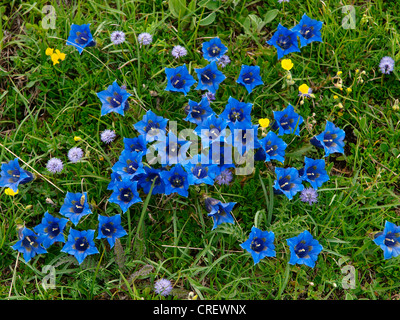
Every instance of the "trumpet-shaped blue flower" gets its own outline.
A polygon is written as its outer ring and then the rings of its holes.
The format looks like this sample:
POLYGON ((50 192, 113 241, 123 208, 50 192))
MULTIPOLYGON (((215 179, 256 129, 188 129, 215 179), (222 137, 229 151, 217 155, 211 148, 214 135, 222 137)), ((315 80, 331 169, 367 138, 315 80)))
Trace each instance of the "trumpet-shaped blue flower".
POLYGON ((210 115, 215 114, 213 110, 211 109, 210 104, 210 103, 207 97, 203 97, 199 103, 196 102, 189 99, 187 111, 187 116, 184 120, 194 123, 198 125, 210 116, 210 115))
POLYGON ((324 149, 325 153, 326 158, 329 154, 336 153, 344 153, 344 145, 345 131, 337 127, 331 122, 327 120, 325 129, 322 133, 312 138, 310 142, 317 147, 324 149))
POLYGON ((89 28, 90 24, 91 23, 87 24, 80 25, 72 24, 71 27, 69 35, 69 36, 66 42, 66 45, 70 45, 74 46, 78 51, 80 55, 83 52, 84 48, 89 47, 95 46, 95 42, 89 28))
POLYGON ((242 123, 246 122, 251 124, 251 116, 252 104, 250 103, 241 102, 236 99, 232 97, 230 97, 229 96, 227 105, 226 105, 224 110, 220 115, 219 117, 222 118, 226 119, 226 121, 235 123, 237 122, 242 123))
POLYGON ((120 156, 118 161, 113 165, 112 170, 113 172, 117 172, 119 174, 128 176, 130 180, 135 176, 144 173, 143 165, 142 161, 143 153, 134 151, 132 152, 127 150, 123 150, 120 156))
POLYGON ((260 67, 258 66, 254 66, 242 65, 240 73, 238 78, 236 82, 244 86, 247 90, 249 94, 250 94, 255 87, 263 84, 263 82, 260 75, 260 67))
POLYGON ((260 140, 260 142, 261 146, 265 153, 265 161, 277 160, 283 164, 285 160, 284 155, 285 157, 285 150, 287 146, 287 144, 272 131, 269 131, 265 137, 260 140))
POLYGON ((101 117, 111 112, 115 112, 123 116, 124 116, 124 112, 128 110, 129 106, 128 98, 132 95, 125 90, 121 88, 117 83, 116 79, 107 89, 96 94, 100 100, 102 104, 101 111, 101 117))
POLYGON ((274 46, 277 50, 278 60, 282 58, 283 56, 288 54, 292 52, 300 52, 298 45, 297 37, 297 33, 294 32, 279 24, 277 30, 272 37, 267 43, 274 46))
POLYGON ((223 203, 220 201, 216 199, 209 197, 208 196, 205 200, 205 205, 207 213, 208 211, 208 216, 212 216, 214 224, 212 230, 213 230, 219 225, 222 223, 230 223, 234 224, 234 219, 230 212, 231 212, 236 203, 236 202, 223 203))
POLYGON ((78 224, 80 219, 84 216, 92 213, 89 204, 87 200, 87 193, 74 193, 68 192, 64 200, 64 203, 60 209, 60 213, 64 216, 68 218, 74 225, 78 224))
POLYGON ((278 135, 281 136, 281 135, 294 133, 295 135, 299 135, 299 129, 300 125, 304 122, 303 118, 295 112, 293 107, 290 103, 283 111, 273 111, 275 122, 273 128, 278 127, 279 129, 278 135))
POLYGON ((182 163, 180 164, 186 163, 187 159, 187 152, 192 142, 180 139, 171 131, 170 131, 164 140, 158 141, 153 146, 155 151, 158 151, 158 157, 162 166, 173 165, 173 164, 182 163))
POLYGON ((216 141, 211 144, 206 152, 208 152, 208 158, 210 164, 217 164, 219 170, 218 175, 226 169, 235 167, 233 160, 233 145, 229 143, 225 142, 216 141))
POLYGON ((255 266, 259 261, 265 257, 276 257, 275 246, 273 243, 275 237, 273 231, 263 231, 253 226, 248 240, 241 244, 240 245, 243 249, 247 250, 251 255, 253 259, 255 266))
POLYGON ((317 188, 321 187, 324 182, 329 181, 329 177, 325 169, 325 161, 321 159, 319 159, 315 160, 307 157, 305 157, 305 166, 301 173, 299 171, 299 173, 304 181, 308 181, 314 189, 319 189, 317 188))
POLYGON ((275 180, 274 189, 283 193, 290 201, 296 193, 301 191, 305 188, 302 183, 302 179, 299 176, 297 169, 291 167, 287 168, 283 168, 275 167, 275 172, 277 179, 275 180))
POLYGON ((219 37, 216 37, 207 42, 204 42, 202 46, 203 57, 210 62, 217 61, 226 53, 228 49, 221 41, 219 37))
POLYGON ((295 237, 286 240, 288 245, 290 249, 291 254, 289 264, 293 265, 296 264, 304 264, 312 268, 314 267, 319 254, 323 249, 322 245, 320 245, 318 241, 306 230, 295 237))
POLYGON ((55 217, 51 215, 46 211, 42 220, 40 224, 34 227, 34 231, 39 235, 39 243, 40 241, 45 249, 46 249, 56 242, 65 242, 64 238, 63 231, 69 219, 59 218, 55 217))
POLYGON ((80 265, 87 256, 94 254, 99 253, 99 252, 95 245, 94 240, 94 236, 95 230, 90 229, 85 231, 80 231, 70 228, 70 229, 67 241, 61 250, 63 252, 73 255, 77 260, 80 265))
POLYGON ((38 235, 36 234, 31 230, 27 228, 23 228, 20 239, 16 244, 12 246, 13 249, 23 254, 23 259, 24 257, 25 262, 29 262, 34 256, 38 254, 47 253, 47 250, 41 246, 41 243, 38 235))
POLYGON ((28 182, 32 180, 34 176, 29 172, 24 170, 20 167, 18 162, 18 158, 17 158, 1 165, 0 187, 7 187, 11 189, 15 192, 17 192, 19 184, 23 184, 28 182))
POLYGON ((258 133, 258 125, 253 125, 247 122, 236 122, 234 123, 232 122, 228 124, 231 131, 232 143, 241 156, 245 153, 251 150, 257 149, 257 148, 261 147, 260 143, 257 137, 258 133))
POLYGON ((190 75, 188 70, 185 64, 176 68, 165 68, 165 71, 167 79, 167 86, 165 90, 167 91, 182 92, 186 95, 190 90, 191 86, 197 82, 192 75, 190 75))
POLYGON ((124 214, 132 204, 139 202, 143 202, 142 201, 137 190, 138 182, 136 181, 130 181, 129 177, 123 176, 121 181, 115 181, 113 188, 113 192, 110 197, 108 201, 114 203, 118 204, 121 209, 124 214))
POLYGON ((194 130, 197 135, 201 137, 201 141, 203 148, 207 148, 211 143, 218 141, 223 142, 221 141, 226 141, 227 137, 227 130, 226 130, 228 122, 222 117, 218 117, 214 114, 206 119, 197 126, 194 130))
POLYGON ((171 170, 167 171, 161 171, 160 174, 165 184, 165 195, 169 195, 173 193, 177 193, 184 197, 188 197, 189 182, 187 173, 180 164, 176 164, 171 170))
POLYGON ((154 181, 154 186, 152 192, 152 194, 163 194, 165 191, 165 184, 160 174, 160 172, 163 170, 151 168, 146 166, 145 168, 144 166, 145 174, 141 175, 138 181, 138 187, 142 188, 143 192, 147 194, 150 192, 151 187, 154 181))
POLYGON ((220 71, 218 69, 217 65, 215 61, 213 61, 208 65, 204 68, 196 69, 195 70, 198 76, 199 81, 196 90, 207 90, 215 94, 218 88, 220 83, 226 79, 225 75, 220 71))
POLYGON ((98 227, 98 234, 97 239, 106 238, 111 248, 114 246, 116 239, 127 235, 126 231, 125 231, 121 225, 121 216, 122 215, 118 214, 110 217, 99 215, 98 218, 99 222, 98 227))
POLYGON ((219 171, 217 164, 208 164, 207 156, 203 154, 198 154, 196 163, 193 161, 187 163, 183 166, 185 170, 188 174, 189 185, 197 185, 203 183, 210 185, 214 185, 214 180, 219 171))
POLYGON ((303 47, 310 43, 315 41, 322 42, 321 33, 321 29, 323 25, 323 22, 315 20, 310 18, 305 14, 304 14, 299 22, 296 26, 291 29, 291 31, 296 32, 300 40, 301 47, 303 47))
POLYGON ((147 144, 144 136, 142 135, 137 136, 139 137, 131 138, 123 138, 124 147, 124 151, 125 150, 132 152, 141 152, 144 154, 146 154, 147 150, 147 144))
POLYGON ((395 225, 396 224, 386 221, 385 226, 383 231, 376 234, 374 239, 374 243, 380 246, 384 253, 384 260, 400 255, 400 227, 395 225))
POLYGON ((142 120, 133 125, 136 130, 142 135, 144 135, 146 142, 151 142, 157 140, 165 139, 166 130, 167 122, 168 124, 168 119, 158 116, 149 109, 143 117, 142 120))

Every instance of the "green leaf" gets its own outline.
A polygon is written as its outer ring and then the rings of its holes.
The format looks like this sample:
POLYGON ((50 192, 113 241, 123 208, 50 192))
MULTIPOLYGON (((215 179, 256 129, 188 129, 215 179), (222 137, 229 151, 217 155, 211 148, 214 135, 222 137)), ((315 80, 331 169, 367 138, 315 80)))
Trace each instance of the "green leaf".
POLYGON ((211 13, 206 17, 202 19, 199 23, 199 25, 204 26, 208 25, 214 22, 214 21, 216 17, 216 13, 214 12, 211 13))
POLYGON ((273 9, 269 11, 265 14, 264 19, 264 24, 267 24, 273 21, 276 17, 279 11, 278 9, 273 9))
POLYGON ((173 16, 177 18, 183 17, 186 11, 186 0, 170 0, 168 1, 169 5, 169 8, 173 16))

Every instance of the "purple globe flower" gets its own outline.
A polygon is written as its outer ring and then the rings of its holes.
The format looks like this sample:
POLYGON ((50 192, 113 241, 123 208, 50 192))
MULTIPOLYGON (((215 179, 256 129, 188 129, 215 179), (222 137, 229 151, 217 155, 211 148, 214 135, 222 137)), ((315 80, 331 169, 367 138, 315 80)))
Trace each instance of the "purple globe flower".
POLYGON ((154 286, 154 290, 156 294, 161 294, 159 295, 165 296, 169 295, 173 288, 170 280, 162 278, 156 281, 154 286))
POLYGON ((171 53, 174 58, 176 58, 176 59, 187 55, 187 51, 183 46, 177 45, 172 49, 172 51, 171 53))
POLYGON ((125 33, 121 31, 115 31, 111 33, 110 39, 115 45, 122 44, 125 40, 125 33))
POLYGON ((306 188, 301 191, 300 195, 300 199, 302 202, 306 202, 310 205, 319 201, 316 199, 318 198, 318 194, 316 190, 311 187, 310 188, 306 188))
POLYGON ((109 129, 105 129, 101 134, 101 141, 102 141, 107 144, 111 143, 115 139, 116 135, 114 131, 109 129))
POLYGON ((60 159, 53 157, 47 162, 46 167, 51 173, 58 173, 62 171, 63 167, 63 163, 60 159))
POLYGON ((379 66, 380 71, 384 74, 390 74, 394 69, 395 61, 390 57, 386 56, 381 59, 379 66))
POLYGON ((152 35, 148 33, 143 33, 139 34, 138 38, 138 42, 142 45, 147 45, 151 44, 152 40, 152 35))
POLYGON ((77 147, 72 147, 68 152, 68 159, 73 163, 75 163, 79 161, 83 156, 83 150, 81 148, 77 147))
POLYGON ((230 169, 229 168, 224 170, 215 178, 215 180, 219 185, 229 185, 233 178, 233 175, 230 169))

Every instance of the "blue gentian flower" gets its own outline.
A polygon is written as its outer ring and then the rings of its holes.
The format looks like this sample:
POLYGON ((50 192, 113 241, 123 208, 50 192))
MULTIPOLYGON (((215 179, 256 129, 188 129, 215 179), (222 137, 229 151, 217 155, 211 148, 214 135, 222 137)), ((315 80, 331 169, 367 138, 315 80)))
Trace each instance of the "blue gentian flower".
POLYGON ((1 165, 0 187, 7 187, 11 189, 15 192, 17 192, 19 184, 23 184, 28 182, 33 179, 33 175, 29 172, 24 170, 20 167, 18 162, 18 158, 17 158, 1 165))
POLYGON ((121 88, 117 83, 116 79, 106 90, 96 93, 97 96, 100 100, 102 104, 101 111, 101 117, 111 112, 115 112, 123 116, 124 116, 124 112, 128 110, 129 106, 128 98, 132 95, 125 90, 121 88))
POLYGON ((107 190, 112 190, 114 186, 117 181, 122 181, 122 175, 116 172, 112 172, 111 175, 111 180, 108 185, 107 188, 107 190))
POLYGON ((122 215, 118 214, 110 217, 99 215, 98 218, 99 222, 98 227, 98 234, 97 239, 106 238, 111 248, 114 246, 116 239, 127 235, 126 231, 125 231, 121 225, 121 216, 122 215))
POLYGON ((187 111, 187 116, 184 120, 194 123, 198 125, 210 116, 210 115, 215 114, 213 110, 211 109, 210 104, 210 103, 207 97, 203 97, 199 103, 198 103, 189 99, 187 111))
POLYGON ((226 141, 227 137, 227 126, 228 122, 222 117, 218 117, 214 114, 213 114, 199 124, 194 130, 197 135, 201 138, 202 145, 205 149, 212 143, 218 141, 226 141))
POLYGON ((176 164, 175 166, 168 171, 161 171, 160 174, 165 184, 165 195, 169 195, 173 193, 177 193, 184 197, 188 197, 189 182, 187 173, 180 164, 176 164))
POLYGON ((317 189, 322 186, 322 184, 330 179, 325 169, 325 161, 321 159, 316 160, 306 157, 305 158, 305 165, 302 176, 301 177, 304 181, 308 181, 314 189, 317 189))
POLYGON ((142 161, 143 153, 134 151, 132 152, 127 150, 123 150, 120 156, 118 161, 113 165, 112 170, 113 172, 117 172, 119 174, 128 176, 130 180, 135 176, 144 173, 143 165, 142 161))
POLYGON ((64 216, 68 218, 74 225, 78 224, 80 219, 84 216, 92 213, 89 204, 87 200, 87 193, 74 193, 68 192, 64 200, 64 203, 60 209, 60 213, 64 216))
POLYGON ((247 250, 252 256, 255 266, 259 261, 265 257, 276 257, 275 245, 273 244, 275 236, 272 231, 263 231, 253 226, 248 240, 241 244, 240 245, 243 249, 247 250))
POLYGON ((123 138, 124 147, 124 151, 125 150, 132 152, 141 152, 144 154, 146 154, 147 150, 147 144, 144 136, 142 135, 137 136, 139 137, 131 138, 123 138))
POLYGON ((301 52, 298 46, 297 33, 294 32, 279 24, 276 31, 272 37, 267 43, 276 47, 278 56, 278 60, 282 58, 283 56, 288 54, 292 52, 301 52))
POLYGON ((63 252, 73 255, 77 260, 80 265, 88 255, 99 253, 99 252, 95 245, 94 240, 94 236, 95 230, 90 229, 85 231, 80 231, 70 228, 70 229, 67 241, 61 250, 63 252))
POLYGON ((272 131, 269 131, 265 137, 260 140, 260 143, 262 148, 265 152, 265 161, 277 160, 283 164, 285 160, 284 155, 285 157, 285 150, 287 146, 287 144, 272 131))
POLYGON ((88 47, 95 46, 95 42, 89 28, 90 24, 91 23, 87 24, 80 25, 72 24, 71 27, 69 35, 69 36, 66 42, 66 45, 73 45, 78 51, 80 55, 82 53, 84 48, 88 47))
POLYGON ((235 167, 235 163, 233 161, 233 148, 232 144, 224 142, 217 141, 210 144, 209 148, 204 152, 207 154, 210 164, 217 164, 219 170, 218 174, 219 174, 226 169, 235 167))
POLYGON ((247 122, 237 122, 232 123, 232 122, 228 124, 231 131, 232 143, 241 156, 245 153, 251 150, 257 149, 257 148, 261 147, 260 143, 257 137, 258 133, 258 125, 253 125, 247 122))
POLYGON ((167 79, 167 86, 165 90, 167 91, 182 92, 186 95, 190 90, 191 86, 196 83, 196 81, 193 76, 189 74, 186 64, 183 65, 176 68, 165 68, 165 71, 167 79))
POLYGON ((291 254, 289 264, 293 265, 296 264, 304 264, 312 268, 314 267, 319 254, 323 249, 322 245, 320 245, 318 241, 312 237, 312 235, 306 230, 295 237, 286 240, 288 245, 290 249, 291 254))
POLYGON ((296 32, 300 40, 301 47, 303 47, 310 43, 315 41, 322 42, 321 33, 321 29, 323 25, 323 22, 315 20, 310 18, 305 14, 304 14, 299 22, 296 26, 291 29, 291 31, 296 32))
POLYGON ((214 180, 219 172, 217 164, 208 164, 207 156, 203 154, 198 154, 196 158, 198 161, 191 161, 183 165, 184 169, 188 173, 188 177, 189 185, 197 185, 203 183, 210 185, 214 185, 214 180))
POLYGON ((121 209, 124 214, 132 204, 139 202, 143 202, 142 201, 137 190, 138 182, 136 181, 130 181, 129 177, 123 176, 121 181, 116 181, 113 187, 113 192, 110 197, 108 201, 114 203, 118 204, 121 209))
POLYGON ((149 167, 146 166, 145 168, 144 166, 145 174, 141 175, 138 181, 138 187, 142 188, 143 192, 147 194, 150 192, 151 187, 154 181, 154 186, 152 192, 153 196, 155 194, 163 194, 165 191, 165 184, 160 174, 162 170, 149 167))
POLYGON ((291 167, 287 168, 283 168, 275 167, 275 173, 277 178, 275 181, 274 188, 278 191, 282 192, 290 201, 296 193, 304 189, 302 182, 302 180, 299 176, 297 169, 291 167))
POLYGON ((228 51, 228 48, 221 42, 220 38, 216 37, 207 42, 204 42, 202 46, 203 57, 210 62, 217 61, 228 51))
POLYGON ((317 147, 324 149, 325 153, 325 157, 333 153, 344 153, 344 145, 345 131, 337 127, 331 122, 327 120, 325 129, 322 133, 312 138, 310 142, 317 147))
POLYGON ((173 165, 173 164, 182 163, 180 164, 186 163, 188 157, 187 154, 189 148, 191 144, 191 141, 187 141, 179 138, 170 130, 165 139, 161 141, 157 141, 152 147, 153 147, 155 151, 158 151, 158 157, 162 166, 173 165))
POLYGON ((229 122, 233 122, 234 123, 239 122, 241 123, 246 122, 251 124, 251 116, 252 104, 250 103, 241 102, 236 99, 232 97, 228 97, 228 102, 224 110, 220 115, 219 117, 225 119, 229 122))
POLYGON ((380 246, 384 253, 384 260, 400 255, 400 227, 386 220, 385 225, 383 232, 377 233, 375 236, 374 243, 380 246))
POLYGON ((196 90, 207 90, 215 94, 218 88, 220 83, 226 79, 225 75, 220 71, 218 69, 217 65, 215 61, 213 61, 208 65, 204 68, 196 69, 195 70, 198 76, 199 81, 196 90))
POLYGON ((133 125, 136 130, 142 135, 144 135, 146 142, 151 142, 155 140, 165 139, 166 129, 168 119, 158 116, 149 109, 143 117, 142 120, 133 125))
POLYGON ((256 86, 264 84, 261 78, 260 73, 260 67, 258 66, 254 66, 242 65, 240 73, 238 78, 236 82, 244 86, 247 90, 249 95, 256 86))
POLYGON ((29 229, 24 227, 22 231, 22 235, 20 239, 16 244, 12 246, 13 249, 23 254, 23 259, 24 257, 25 262, 29 262, 34 256, 38 254, 47 253, 47 250, 41 246, 39 236, 29 229))
POLYGON ((234 224, 234 219, 230 212, 231 212, 236 203, 236 202, 223 203, 220 201, 216 199, 209 197, 208 196, 205 200, 205 205, 207 213, 208 211, 208 216, 212 216, 214 223, 212 230, 213 230, 219 225, 222 223, 230 223, 234 224))
POLYGON ((294 133, 295 135, 299 135, 299 129, 300 125, 304 122, 303 118, 295 112, 293 107, 290 103, 283 111, 273 111, 275 121, 274 125, 278 127, 279 129, 278 135, 281 136, 281 135, 294 133))
POLYGON ((46 249, 56 242, 65 242, 64 238, 63 231, 69 219, 59 218, 55 217, 51 215, 46 211, 42 220, 40 224, 33 228, 35 232, 39 235, 39 240, 46 249))

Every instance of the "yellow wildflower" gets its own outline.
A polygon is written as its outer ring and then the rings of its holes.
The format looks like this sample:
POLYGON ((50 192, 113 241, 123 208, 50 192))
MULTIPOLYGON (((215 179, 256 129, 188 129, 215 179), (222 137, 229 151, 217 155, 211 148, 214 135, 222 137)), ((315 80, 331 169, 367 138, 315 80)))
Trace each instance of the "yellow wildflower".
POLYGON ((299 88, 299 92, 303 94, 304 95, 308 94, 309 92, 309 86, 306 84, 302 84, 299 88))
POLYGON ((334 94, 333 99, 337 100, 335 99, 338 99, 338 97, 339 96, 335 95, 334 94))
POLYGON ((337 74, 337 76, 340 76, 342 73, 342 71, 338 71, 337 74))
POLYGON ((13 196, 14 196, 19 193, 19 192, 18 188, 16 192, 14 192, 11 188, 7 188, 7 190, 6 188, 4 192, 6 195, 13 196))
POLYGON ((352 89, 350 87, 346 89, 348 93, 352 92, 352 89))
POLYGON ((292 69, 293 68, 293 64, 291 60, 292 59, 283 59, 281 62, 281 64, 282 68, 288 71, 292 69))
MULTIPOLYGON (((64 60, 66 56, 66 54, 61 52, 59 51, 61 50, 56 49, 55 52, 56 53, 52 52, 50 56, 52 61, 53 61, 53 65, 60 63, 59 62, 59 60, 64 60)), ((46 52, 47 54, 47 49, 46 52)), ((49 52, 50 54, 50 51, 49 52)))
POLYGON ((78 136, 75 136, 74 139, 74 141, 78 142, 78 141, 82 140, 82 138, 78 136))
POLYGON ((47 48, 45 52, 46 55, 51 56, 54 52, 55 51, 51 48, 47 48))
POLYGON ((264 119, 259 119, 259 123, 261 127, 265 128, 269 127, 270 123, 270 120, 267 118, 262 118, 264 119))

